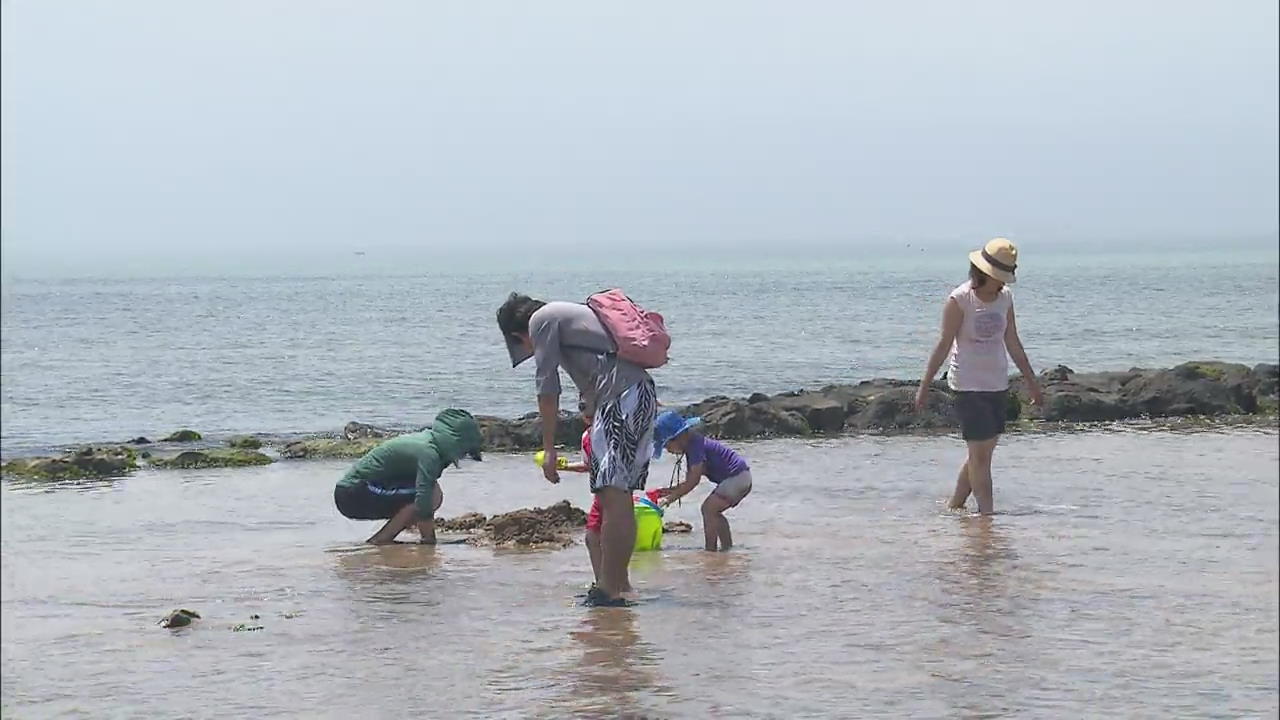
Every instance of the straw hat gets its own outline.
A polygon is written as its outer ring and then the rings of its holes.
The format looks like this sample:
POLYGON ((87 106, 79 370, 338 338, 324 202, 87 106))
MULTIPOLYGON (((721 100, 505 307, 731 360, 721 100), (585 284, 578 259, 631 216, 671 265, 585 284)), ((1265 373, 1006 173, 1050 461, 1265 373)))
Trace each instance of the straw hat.
POLYGON ((1016 282, 1015 274, 1018 252, 1016 246, 1006 238, 995 238, 986 243, 983 249, 972 252, 969 256, 971 263, 989 276, 1007 284, 1012 284, 1016 282))

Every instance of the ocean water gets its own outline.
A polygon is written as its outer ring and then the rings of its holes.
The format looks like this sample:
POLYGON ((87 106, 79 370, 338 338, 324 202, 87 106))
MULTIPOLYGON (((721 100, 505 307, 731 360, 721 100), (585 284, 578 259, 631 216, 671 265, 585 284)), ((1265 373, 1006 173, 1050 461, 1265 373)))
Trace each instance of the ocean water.
MULTIPOLYGON (((7 279, 3 285, 0 371, 2 447, 7 455, 81 442, 116 441, 190 426, 207 434, 334 431, 351 419, 400 426, 425 424, 439 408, 455 405, 480 413, 516 416, 533 410, 531 367, 511 370, 495 326, 494 311, 512 289, 550 299, 579 299, 602 287, 618 286, 667 317, 674 340, 672 364, 656 373, 664 402, 679 403, 714 395, 780 391, 885 376, 910 378, 919 375, 935 338, 942 301, 967 270, 963 252, 924 252, 905 247, 883 255, 866 250, 767 259, 726 252, 699 258, 649 257, 623 262, 575 261, 572 255, 535 269, 513 257, 487 259, 484 266, 451 261, 408 266, 397 258, 357 257, 321 276, 251 271, 201 278, 198 270, 169 278, 7 279)), ((1167 249, 1095 244, 1079 251, 1025 247, 1014 299, 1025 346, 1038 369, 1062 363, 1079 370, 1164 366, 1194 358, 1275 363, 1278 354, 1277 249, 1271 240, 1251 246, 1167 249)))
MULTIPOLYGON (((575 605, 590 570, 583 547, 525 552, 463 546, 368 548, 358 544, 373 528, 335 513, 330 491, 345 462, 292 462, 235 470, 155 471, 102 482, 0 485, 0 714, 20 718, 159 717, 620 717, 1273 717, 1279 712, 1280 456, 1276 427, 1186 432, 1119 425, 1100 430, 1008 436, 995 456, 997 516, 983 519, 943 509, 964 447, 956 437, 853 437, 744 443, 757 487, 731 515, 738 547, 720 555, 699 551, 697 497, 670 512, 696 527, 632 564, 642 602, 632 609, 588 610, 575 605), (194 628, 170 633, 154 623, 177 606, 204 615, 194 628), (232 632, 239 623, 262 624, 258 632, 232 632)), ((934 338, 942 301, 966 267, 930 252, 859 256, 564 262, 551 271, 523 268, 511 258, 415 268, 372 257, 325 271, 44 280, 6 278, 3 287, 2 452, 13 454, 193 427, 206 433, 335 431, 350 419, 394 425, 422 424, 447 404, 513 417, 533 409, 531 368, 510 369, 492 315, 510 289, 569 300, 614 284, 667 315, 674 336, 673 363, 655 374, 668 403, 919 373, 934 338)), ((1064 362, 1079 370, 1158 366, 1207 357, 1253 364, 1277 358, 1277 251, 1270 244, 1249 249, 1025 251, 1015 300, 1023 338, 1037 368, 1064 362)), ((547 485, 527 456, 497 455, 446 473, 444 516, 590 499, 584 481, 547 485)), ((665 459, 650 476, 659 483, 672 471, 665 459)))
MULTIPOLYGON (((635 608, 591 610, 574 605, 590 574, 584 547, 522 552, 464 546, 360 548, 374 524, 345 521, 333 511, 331 485, 344 463, 303 462, 240 470, 144 471, 126 479, 85 485, 5 485, 2 491, 2 709, 5 718, 567 718, 779 718, 828 717, 1000 718, 1267 718, 1280 712, 1277 438, 1275 428, 1192 433, 1115 431, 1009 436, 995 456, 997 516, 985 519, 948 512, 943 508, 963 447, 954 437, 872 437, 742 444, 753 465, 755 489, 730 515, 737 545, 730 553, 704 553, 696 535, 667 535, 662 551, 637 556, 631 572, 642 601, 635 608), (178 606, 203 614, 195 627, 169 632, 155 623, 178 606), (232 632, 240 622, 263 626, 258 632, 232 632)), ((495 456, 445 473, 443 516, 589 499, 581 477, 549 486, 527 456, 495 456)), ((700 492, 669 515, 699 525, 700 492)), ((659 483, 671 470, 665 459, 653 473, 659 483)))

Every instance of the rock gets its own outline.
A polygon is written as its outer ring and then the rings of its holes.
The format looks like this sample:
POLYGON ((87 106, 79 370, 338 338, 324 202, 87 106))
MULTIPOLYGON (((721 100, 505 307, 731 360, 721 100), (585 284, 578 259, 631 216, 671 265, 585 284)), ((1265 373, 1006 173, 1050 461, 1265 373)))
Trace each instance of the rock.
MULTIPOLYGON (((477 416, 476 420, 480 427, 485 443, 485 449, 491 451, 515 451, 542 448, 542 430, 541 421, 537 413, 532 413, 518 419, 508 420, 491 416, 477 416)), ((559 446, 577 447, 585 427, 581 414, 561 411, 557 425, 556 441, 559 446)))
POLYGON ((170 458, 156 458, 150 461, 154 467, 167 469, 191 469, 257 466, 270 464, 274 461, 264 454, 252 450, 234 449, 213 449, 202 451, 187 451, 170 458))
POLYGON ((776 436, 809 435, 812 431, 804 416, 796 412, 785 410, 776 406, 773 401, 751 404, 743 400, 719 396, 680 410, 684 416, 700 416, 704 422, 704 432, 715 437, 730 439, 776 436))
POLYGON ((69 452, 59 457, 40 457, 15 459, 0 466, 0 471, 3 475, 27 479, 57 481, 112 477, 125 475, 137 469, 137 455, 131 448, 120 446, 88 447, 69 452))
POLYGON ((1040 376, 1041 382, 1060 382, 1069 380, 1070 376, 1074 374, 1074 370, 1064 365, 1059 365, 1051 369, 1043 371, 1040 376))
POLYGON ((127 444, 132 445, 147 445, 153 442, 147 438, 143 436, 139 436, 132 439, 127 442, 127 444))
POLYGON ((177 609, 157 623, 164 628, 179 628, 188 626, 202 617, 198 613, 185 609, 177 609))
POLYGON ((844 429, 846 414, 845 403, 818 393, 803 392, 796 395, 775 398, 769 402, 773 406, 781 410, 798 414, 804 418, 808 426, 813 432, 826 433, 838 433, 844 429))
POLYGON ((164 438, 163 442, 170 442, 179 443, 194 442, 202 440, 202 435, 194 430, 186 429, 181 429, 164 438))
POLYGON ((398 434, 396 431, 389 430, 358 422, 353 421, 344 426, 343 436, 347 441, 354 440, 381 439, 392 437, 398 434))
POLYGON ((770 397, 763 393, 756 392, 751 394, 748 399, 748 404, 755 404, 769 401, 770 397))
POLYGON ((1220 415, 1252 412, 1258 406, 1250 382, 1254 377, 1250 369, 1242 365, 1197 362, 1184 364, 1168 370, 1160 370, 1145 374, 1126 384, 1119 394, 1119 401, 1129 416, 1220 415))
POLYGON ((565 500, 548 507, 519 510, 491 517, 484 528, 489 540, 498 545, 510 544, 526 546, 547 544, 564 545, 571 543, 567 531, 586 525, 586 513, 565 500))
POLYGON ((227 445, 232 448, 256 450, 262 447, 262 441, 256 437, 243 435, 230 438, 227 445))
POLYGON ((232 632, 243 632, 258 631, 264 629, 262 625, 241 623, 231 627, 232 632))
POLYGON ((947 428, 956 426, 952 397, 949 392, 933 389, 928 394, 927 406, 924 412, 917 412, 914 407, 916 387, 910 386, 895 387, 881 387, 878 392, 867 397, 865 404, 850 421, 852 426, 861 430, 890 430, 947 428))
POLYGON ((289 459, 346 459, 359 458, 382 442, 382 438, 370 438, 351 440, 332 438, 314 438, 288 443, 281 451, 281 457, 289 459))
POLYGON ((485 526, 488 520, 487 516, 483 514, 474 512, 450 519, 442 519, 436 521, 436 527, 437 531, 448 532, 465 532, 479 530, 485 526))
POLYGON ((664 524, 664 533, 691 533, 693 529, 690 523, 683 521, 669 521, 664 524))

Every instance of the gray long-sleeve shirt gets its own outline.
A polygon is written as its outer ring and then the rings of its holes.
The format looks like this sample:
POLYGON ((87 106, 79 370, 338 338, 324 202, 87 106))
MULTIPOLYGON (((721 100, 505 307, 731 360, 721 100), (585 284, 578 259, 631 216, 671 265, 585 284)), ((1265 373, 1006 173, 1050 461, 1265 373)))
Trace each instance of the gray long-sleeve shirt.
MULTIPOLYGON (((615 344, 593 311, 584 304, 566 302, 549 302, 530 317, 529 332, 534 348, 532 356, 536 363, 536 382, 538 395, 560 395, 562 391, 558 370, 563 367, 591 408, 615 398, 629 387, 649 378, 648 373, 640 367, 617 357, 615 344)), ((522 357, 512 356, 513 363, 518 364, 529 358, 527 354, 522 357)))

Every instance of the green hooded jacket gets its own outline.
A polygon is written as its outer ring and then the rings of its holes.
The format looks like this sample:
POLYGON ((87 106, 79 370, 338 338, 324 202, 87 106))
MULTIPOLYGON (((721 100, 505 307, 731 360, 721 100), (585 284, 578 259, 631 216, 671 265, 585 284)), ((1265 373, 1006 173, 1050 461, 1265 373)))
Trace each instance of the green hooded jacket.
POLYGON ((466 457, 480 460, 483 441, 479 426, 473 417, 464 410, 448 409, 438 414, 431 428, 420 432, 394 437, 380 444, 357 461, 338 483, 339 487, 366 484, 380 494, 414 494, 419 518, 425 520, 434 517, 433 498, 435 484, 447 465, 466 457))

